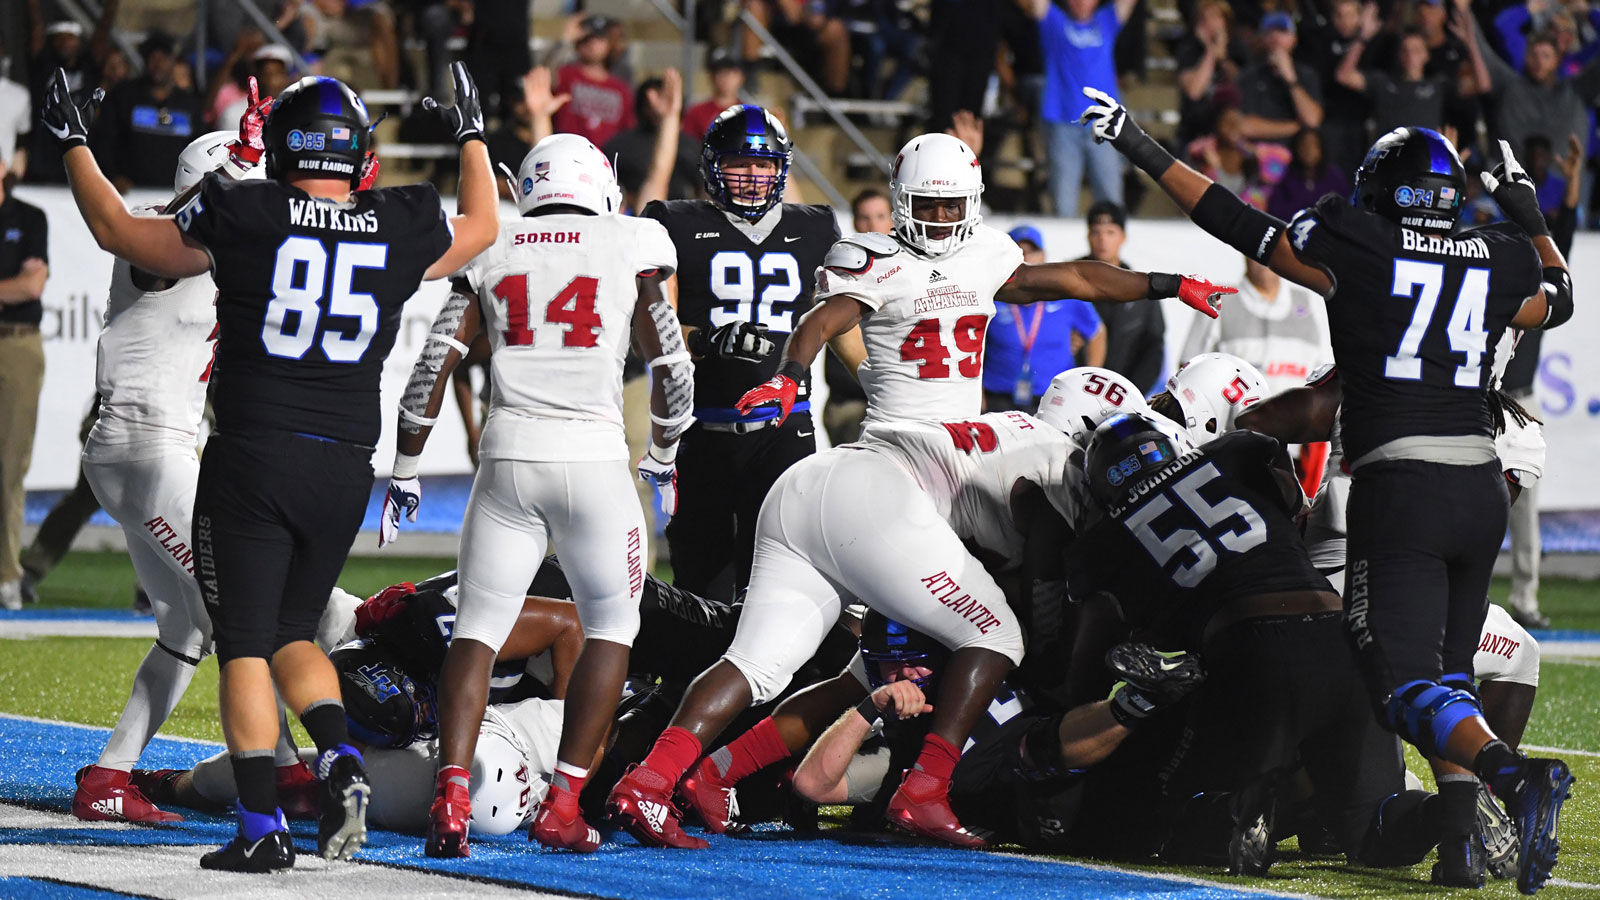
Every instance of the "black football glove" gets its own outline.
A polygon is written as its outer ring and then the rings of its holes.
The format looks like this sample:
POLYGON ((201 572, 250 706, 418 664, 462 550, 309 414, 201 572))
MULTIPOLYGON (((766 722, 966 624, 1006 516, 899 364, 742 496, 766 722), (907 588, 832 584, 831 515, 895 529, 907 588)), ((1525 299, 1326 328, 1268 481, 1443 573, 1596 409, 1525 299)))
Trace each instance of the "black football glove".
POLYGON ((695 353, 703 358, 712 356, 749 362, 760 362, 775 350, 776 344, 767 337, 768 326, 744 321, 729 322, 707 333, 702 329, 692 333, 695 353))
POLYGON ((81 107, 73 101, 64 70, 58 68, 50 82, 41 116, 42 123, 61 144, 64 151, 74 146, 87 144, 89 126, 93 120, 94 114, 106 94, 98 87, 81 107))
POLYGON ((1508 219, 1523 229, 1531 236, 1549 236, 1548 227, 1540 207, 1536 185, 1515 158, 1508 142, 1501 140, 1499 144, 1502 161, 1492 172, 1481 172, 1482 182, 1508 219))
POLYGON ((1129 114, 1127 109, 1113 97, 1093 87, 1083 87, 1082 92, 1091 102, 1080 117, 1080 124, 1090 128, 1097 142, 1108 142, 1131 162, 1157 180, 1175 163, 1175 159, 1160 144, 1150 137, 1129 114))
POLYGON ((459 144, 464 145, 472 140, 484 140, 484 120, 478 91, 464 64, 456 61, 451 67, 455 98, 454 105, 444 106, 431 97, 425 97, 422 104, 424 109, 437 113, 452 132, 459 144))

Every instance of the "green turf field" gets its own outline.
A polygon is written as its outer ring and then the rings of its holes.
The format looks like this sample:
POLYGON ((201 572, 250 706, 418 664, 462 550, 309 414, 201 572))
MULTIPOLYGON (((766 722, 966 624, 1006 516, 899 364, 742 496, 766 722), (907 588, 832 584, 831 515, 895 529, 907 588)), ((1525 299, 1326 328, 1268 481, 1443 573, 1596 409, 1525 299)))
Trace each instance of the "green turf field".
MULTIPOLYGON (((1546 654, 1539 699, 1525 739, 1526 743, 1589 753, 1565 755, 1579 779, 1563 819, 1561 863, 1554 876, 1578 886, 1551 886, 1540 897, 1600 899, 1600 712, 1600 660, 1561 660, 1546 654)), ((150 644, 137 638, 50 638, 0 640, 0 712, 110 727, 125 701, 130 676, 150 644)), ((1266 879, 1231 879, 1206 869, 1147 868, 1295 893, 1332 897, 1517 897, 1511 882, 1497 882, 1478 892, 1436 890, 1426 883, 1429 862, 1412 870, 1359 870, 1332 859, 1299 857, 1291 847, 1266 879)), ((123 553, 71 554, 40 588, 42 606, 124 608, 132 600, 133 572, 123 553)), ((348 591, 364 596, 392 582, 424 578, 454 565, 452 560, 396 557, 352 558, 339 584, 348 591)), ((1546 579, 1542 586, 1541 605, 1555 627, 1600 631, 1600 584, 1546 579)), ((220 741, 216 712, 216 666, 207 659, 163 733, 220 741)), ((1502 600, 1508 586, 1497 579, 1493 594, 1502 600)), ((1412 753, 1410 763, 1429 782, 1425 769, 1412 753)))

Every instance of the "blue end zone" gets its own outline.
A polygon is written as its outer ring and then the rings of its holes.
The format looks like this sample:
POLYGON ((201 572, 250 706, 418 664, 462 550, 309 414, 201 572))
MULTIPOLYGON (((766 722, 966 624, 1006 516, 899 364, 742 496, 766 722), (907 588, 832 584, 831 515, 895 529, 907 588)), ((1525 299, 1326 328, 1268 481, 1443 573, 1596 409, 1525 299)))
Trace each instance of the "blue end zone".
MULTIPOLYGON (((922 894, 1006 900, 1158 897, 1188 900, 1277 896, 1218 885, 1021 857, 911 845, 866 835, 800 836, 773 826, 742 836, 707 836, 713 848, 705 852, 647 850, 623 835, 588 857, 542 850, 521 832, 502 837, 474 837, 471 859, 444 861, 423 857, 420 837, 375 831, 360 858, 366 862, 578 895, 647 900, 743 896, 766 898, 882 898, 922 894)), ((69 811, 74 771, 97 756, 107 731, 0 716, 0 790, 0 800, 61 812, 69 811)), ((174 827, 117 829, 92 827, 39 830, 6 827, 0 814, 0 845, 61 844, 120 846, 194 844, 196 854, 225 842, 234 833, 232 819, 185 811, 186 823, 174 827)), ((143 768, 186 767, 218 750, 217 745, 157 738, 140 761, 143 768)), ((33 879, 0 879, 0 894, 82 899, 116 895, 33 879)), ((292 823, 299 851, 314 852, 315 823, 292 823)))
POLYGON ((40 900, 110 900, 114 898, 126 898, 130 895, 87 886, 40 878, 0 876, 0 897, 33 898, 40 900))

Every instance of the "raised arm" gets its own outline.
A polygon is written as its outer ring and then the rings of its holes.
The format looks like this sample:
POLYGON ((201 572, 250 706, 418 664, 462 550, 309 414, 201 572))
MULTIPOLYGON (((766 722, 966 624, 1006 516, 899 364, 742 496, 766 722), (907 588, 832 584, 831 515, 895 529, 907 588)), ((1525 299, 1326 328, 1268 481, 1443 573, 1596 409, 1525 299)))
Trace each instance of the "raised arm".
POLYGON ((1201 279, 1162 273, 1143 273, 1124 269, 1097 261, 1073 261, 1066 262, 1020 265, 1009 280, 995 294, 996 301, 1018 304, 1069 298, 1095 302, 1129 302, 1177 297, 1187 305, 1213 318, 1217 316, 1221 296, 1236 293, 1236 289, 1214 285, 1201 279))
POLYGON ((642 210, 650 201, 667 201, 673 174, 677 164, 682 112, 683 88, 681 73, 674 69, 666 69, 662 75, 662 87, 649 96, 649 102, 658 118, 658 125, 650 166, 631 207, 635 210, 642 210))
POLYGON ((1137 7, 1140 0, 1116 0, 1114 5, 1116 17, 1119 24, 1125 24, 1130 18, 1137 7))
POLYGON ((1329 440, 1342 400, 1342 381, 1335 370, 1313 385, 1287 390, 1255 405, 1237 415, 1236 424, 1240 427, 1271 436, 1285 443, 1303 444, 1329 440))
POLYGON ((1323 269, 1299 261, 1288 241, 1283 240, 1286 223, 1252 207, 1205 176, 1177 160, 1139 128, 1125 108, 1103 92, 1087 87, 1084 94, 1094 101, 1080 120, 1094 131, 1097 140, 1110 142, 1131 162, 1149 174, 1195 224, 1227 244, 1272 268, 1275 272, 1326 297, 1332 291, 1332 281, 1323 269))
POLYGON ((1470 0, 1465 3, 1458 2, 1455 16, 1449 28, 1465 46, 1475 85, 1474 94, 1487 93, 1491 87, 1492 79, 1482 50, 1476 38, 1477 27, 1470 6, 1470 0))
POLYGON ((1016 0, 1025 13, 1036 20, 1043 20, 1049 11, 1051 0, 1016 0))
POLYGON ((1503 162, 1492 172, 1481 173, 1482 180, 1509 221, 1528 232, 1543 267, 1541 288, 1525 301, 1511 323, 1514 327, 1549 329, 1565 323, 1574 312, 1574 292, 1567 262, 1551 237, 1540 207, 1537 188, 1516 159, 1508 142, 1501 140, 1499 146, 1503 162))
POLYGON ((444 107, 431 97, 424 99, 423 108, 436 112, 453 132, 461 147, 458 215, 451 220, 454 241, 446 252, 425 271, 424 280, 434 280, 448 276, 459 270, 495 241, 498 231, 498 193, 483 134, 484 122, 477 90, 464 64, 458 62, 450 66, 455 89, 454 106, 444 107))

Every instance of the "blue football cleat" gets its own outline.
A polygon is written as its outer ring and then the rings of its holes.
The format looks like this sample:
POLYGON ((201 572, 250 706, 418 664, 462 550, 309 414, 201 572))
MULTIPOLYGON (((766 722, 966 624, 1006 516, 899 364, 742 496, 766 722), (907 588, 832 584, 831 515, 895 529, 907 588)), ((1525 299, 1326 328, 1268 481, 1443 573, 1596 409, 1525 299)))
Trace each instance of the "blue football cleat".
POLYGON ((1557 862, 1559 847, 1557 832, 1560 810, 1568 796, 1574 779, 1565 763, 1554 759, 1527 759, 1520 780, 1504 799, 1509 816, 1517 823, 1519 842, 1517 883, 1520 892, 1532 895, 1544 886, 1557 862))

